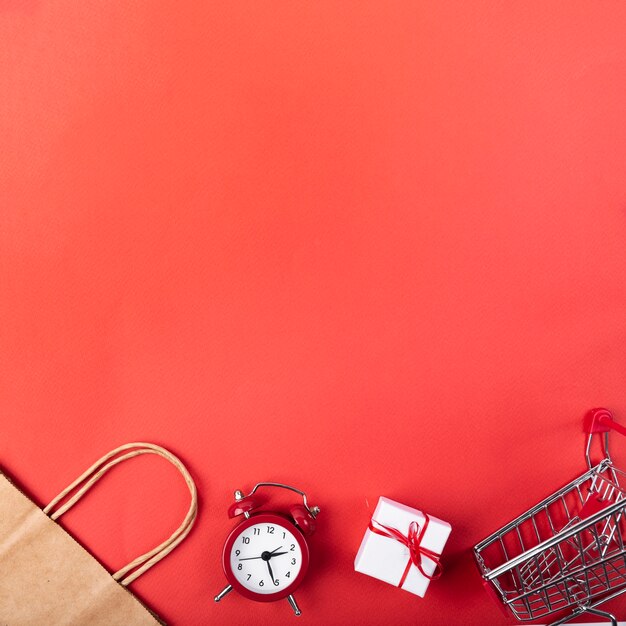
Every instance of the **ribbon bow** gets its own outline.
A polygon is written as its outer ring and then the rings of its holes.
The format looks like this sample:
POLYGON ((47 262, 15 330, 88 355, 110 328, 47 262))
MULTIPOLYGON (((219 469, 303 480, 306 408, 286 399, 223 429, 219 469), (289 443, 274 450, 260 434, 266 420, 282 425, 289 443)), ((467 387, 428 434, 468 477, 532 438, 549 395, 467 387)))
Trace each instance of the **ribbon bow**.
POLYGON ((430 581, 438 579, 443 572, 443 568, 440 562, 440 555, 431 550, 420 545, 424 536, 430 520, 429 516, 425 513, 425 521, 421 529, 417 522, 414 521, 410 523, 407 537, 400 532, 400 531, 394 528, 382 525, 373 519, 370 520, 369 529, 376 534, 393 539, 403 544, 408 548, 410 557, 406 567, 398 585, 401 588, 404 584, 410 570, 411 565, 415 565, 421 574, 430 581), (425 572, 422 566, 422 557, 426 557, 435 563, 435 571, 430 575, 425 572))

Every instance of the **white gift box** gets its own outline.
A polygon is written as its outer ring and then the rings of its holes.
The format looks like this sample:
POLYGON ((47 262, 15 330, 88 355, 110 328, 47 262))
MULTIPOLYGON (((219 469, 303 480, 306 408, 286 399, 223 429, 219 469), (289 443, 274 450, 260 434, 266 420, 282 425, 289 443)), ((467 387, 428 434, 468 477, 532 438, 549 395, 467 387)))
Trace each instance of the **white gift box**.
MULTIPOLYGON (((395 539, 379 535, 368 528, 355 559, 355 570, 386 582, 395 586, 399 586, 411 557, 408 547, 395 539)), ((396 529, 406 537, 411 523, 416 521, 422 531, 427 517, 420 511, 384 497, 380 497, 372 518, 377 529, 381 525, 396 529)), ((451 524, 429 515, 429 522, 420 542, 420 546, 440 555, 451 532, 451 524)), ((401 588, 423 598, 431 580, 422 574, 416 566, 412 564, 401 588)), ((421 567, 427 575, 432 576, 436 568, 436 563, 426 556, 422 555, 421 567)))

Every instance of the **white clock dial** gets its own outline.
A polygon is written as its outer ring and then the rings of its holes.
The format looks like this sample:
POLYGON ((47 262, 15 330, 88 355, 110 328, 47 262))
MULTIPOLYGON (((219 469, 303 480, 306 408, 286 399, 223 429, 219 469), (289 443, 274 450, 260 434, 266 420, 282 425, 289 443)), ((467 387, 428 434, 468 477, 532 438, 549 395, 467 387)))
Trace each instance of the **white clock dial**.
POLYGON ((230 560, 231 570, 237 579, 246 589, 259 594, 269 594, 276 593, 288 587, 299 574, 303 562, 301 548, 294 534, 286 527, 272 523, 261 522, 248 527, 236 538, 231 549, 230 560))

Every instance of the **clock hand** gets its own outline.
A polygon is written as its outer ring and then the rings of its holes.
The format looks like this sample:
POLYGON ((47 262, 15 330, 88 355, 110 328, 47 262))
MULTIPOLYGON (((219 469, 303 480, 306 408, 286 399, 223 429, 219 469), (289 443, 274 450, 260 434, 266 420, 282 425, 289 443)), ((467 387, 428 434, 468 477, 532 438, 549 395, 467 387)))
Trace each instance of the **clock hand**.
POLYGON ((269 559, 266 562, 268 567, 272 583, 274 580, 273 572, 272 570, 269 559))
POLYGON ((282 545, 271 552, 263 552, 262 556, 254 557, 250 557, 240 558, 239 561, 248 560, 262 559, 269 562, 269 561, 273 556, 277 556, 282 555, 288 552, 276 552, 282 548, 282 545))
POLYGON ((268 561, 273 556, 277 556, 281 554, 285 554, 286 552, 281 553, 277 553, 277 550, 280 550, 282 547, 282 545, 271 552, 265 552, 260 556, 256 557, 252 557, 240 558, 239 561, 248 560, 262 559, 268 561))

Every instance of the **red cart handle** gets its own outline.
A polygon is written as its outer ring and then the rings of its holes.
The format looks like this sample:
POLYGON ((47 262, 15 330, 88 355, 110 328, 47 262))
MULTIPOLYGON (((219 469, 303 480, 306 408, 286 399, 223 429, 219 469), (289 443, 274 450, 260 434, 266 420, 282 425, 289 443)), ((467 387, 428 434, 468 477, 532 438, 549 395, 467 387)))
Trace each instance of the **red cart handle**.
POLYGON ((609 449, 609 445, 608 434, 610 430, 614 430, 622 435, 626 436, 626 428, 614 421, 613 417, 610 411, 604 408, 594 408, 588 412, 583 421, 583 429, 586 433, 585 446, 585 454, 588 465, 590 469, 593 467, 590 456, 591 443, 593 434, 605 434, 601 441, 601 447, 606 459, 611 460, 609 449))

